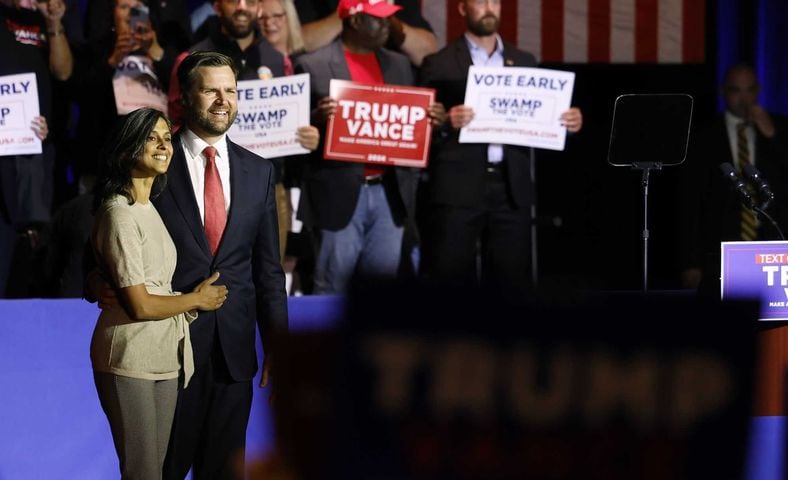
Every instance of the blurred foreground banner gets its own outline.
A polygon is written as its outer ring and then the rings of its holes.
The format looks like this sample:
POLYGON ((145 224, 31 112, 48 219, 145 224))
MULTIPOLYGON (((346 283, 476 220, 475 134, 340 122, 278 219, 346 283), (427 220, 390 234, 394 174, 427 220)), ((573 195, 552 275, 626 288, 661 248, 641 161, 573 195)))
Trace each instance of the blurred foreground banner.
POLYGON ((502 299, 476 291, 399 288, 388 286, 358 288, 350 298, 346 321, 340 330, 291 335, 276 354, 277 428, 282 455, 299 479, 351 478, 356 479, 632 479, 741 478, 751 409, 757 302, 702 303, 687 297, 624 294, 507 306, 502 299))

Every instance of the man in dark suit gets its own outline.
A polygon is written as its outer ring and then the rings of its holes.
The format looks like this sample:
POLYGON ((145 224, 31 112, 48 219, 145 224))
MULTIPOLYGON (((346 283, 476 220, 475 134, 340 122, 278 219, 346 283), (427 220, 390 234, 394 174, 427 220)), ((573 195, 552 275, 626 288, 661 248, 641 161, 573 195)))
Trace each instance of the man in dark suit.
MULTIPOLYGON (((448 111, 448 120, 434 140, 427 183, 419 208, 423 208, 422 237, 422 272, 427 279, 450 284, 476 285, 480 274, 483 283, 497 288, 521 292, 530 288, 531 242, 531 209, 534 189, 531 178, 532 150, 527 148, 504 145, 458 143, 459 130, 472 120, 474 113, 471 107, 463 104, 469 67, 473 65, 535 67, 536 63, 534 56, 503 42, 497 32, 500 22, 501 4, 499 0, 459 0, 458 5, 459 13, 466 19, 467 29, 464 35, 435 54, 425 58, 421 73, 421 85, 437 89, 438 100, 448 111), (477 272, 477 259, 481 257, 481 273, 477 272)), ((582 126, 582 115, 579 109, 572 108, 562 114, 561 119, 569 132, 578 132, 582 126)))
MULTIPOLYGON (((344 293, 354 273, 369 276, 391 278, 396 276, 400 263, 404 226, 414 215, 417 170, 404 167, 385 167, 356 163, 325 160, 320 147, 310 157, 304 173, 305 185, 299 213, 306 225, 316 230, 320 234, 317 264, 315 270, 315 293, 344 293)), ((314 125, 324 129, 328 118, 336 111, 337 101, 329 97, 330 79, 337 79, 379 84, 412 85, 414 81, 408 59, 403 55, 381 48, 388 36, 390 16, 401 8, 382 1, 340 0, 337 13, 343 20, 342 35, 332 43, 314 52, 299 57, 296 63, 296 73, 310 73, 314 125)), ((432 105, 430 115, 433 119, 442 115, 442 107, 432 105)))
MULTIPOLYGON (((178 69, 179 81, 183 87, 184 127, 173 139, 174 153, 169 170, 167 188, 154 202, 177 248, 178 260, 172 287, 187 292, 207 273, 220 272, 220 280, 229 290, 227 301, 219 311, 201 313, 191 326, 195 371, 188 389, 180 390, 174 425, 165 464, 164 479, 183 479, 191 466, 195 479, 235 478, 232 464, 244 451, 246 431, 252 400, 252 380, 258 368, 255 350, 255 323, 259 329, 268 354, 272 335, 287 328, 287 307, 283 273, 279 260, 277 216, 274 198, 274 165, 233 143, 225 135, 237 114, 236 72, 231 58, 215 52, 197 52, 186 57, 178 69)), ((267 382, 270 356, 265 356, 261 386, 267 382)))
POLYGON ((742 203, 729 180, 722 175, 719 164, 731 163, 743 178, 747 176, 742 173, 743 161, 754 165, 774 192, 775 200, 766 211, 784 233, 788 232, 788 135, 788 124, 785 118, 769 114, 757 101, 759 86, 755 73, 749 65, 739 64, 727 69, 721 91, 725 104, 725 112, 703 127, 693 139, 681 182, 683 213, 682 231, 686 232, 684 240, 682 284, 689 289, 702 286, 704 290, 719 295, 718 277, 719 271, 720 242, 747 240, 780 240, 779 233, 766 218, 760 218, 753 231, 743 226, 742 203))

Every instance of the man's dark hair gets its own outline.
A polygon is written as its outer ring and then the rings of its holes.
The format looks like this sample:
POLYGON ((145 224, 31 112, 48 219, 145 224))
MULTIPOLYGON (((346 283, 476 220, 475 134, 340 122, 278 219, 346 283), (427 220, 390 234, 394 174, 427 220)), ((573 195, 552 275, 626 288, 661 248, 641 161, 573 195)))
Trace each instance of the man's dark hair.
POLYGON ((214 51, 200 51, 191 53, 182 61, 177 70, 177 77, 180 87, 181 94, 183 95, 190 91, 196 77, 198 68, 205 67, 218 67, 227 66, 231 68, 237 80, 238 71, 231 57, 214 51))

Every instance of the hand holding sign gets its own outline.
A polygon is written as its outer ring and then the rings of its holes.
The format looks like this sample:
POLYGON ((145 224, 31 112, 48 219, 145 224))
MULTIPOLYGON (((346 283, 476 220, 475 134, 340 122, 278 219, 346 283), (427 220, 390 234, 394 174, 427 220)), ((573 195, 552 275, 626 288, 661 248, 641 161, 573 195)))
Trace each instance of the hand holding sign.
POLYGON ((41 116, 36 116, 32 121, 31 127, 36 135, 40 141, 44 141, 48 135, 48 126, 45 117, 41 116))
POLYGON ((337 104, 336 100, 330 97, 325 97, 319 100, 315 114, 316 114, 316 123, 323 125, 327 123, 334 115, 338 104, 337 104))
POLYGON ((582 113, 578 107, 572 107, 560 116, 561 123, 566 127, 568 132, 574 133, 578 132, 582 128, 583 120, 582 113))
POLYGON ((314 151, 318 147, 320 139, 319 129, 311 125, 299 127, 296 133, 297 139, 302 147, 310 151, 314 151))
POLYGON ((456 105, 450 109, 448 114, 452 128, 458 130, 467 126, 474 118, 475 114, 472 107, 465 105, 456 105))
POLYGON ((438 127, 445 122, 447 117, 447 113, 443 104, 441 103, 434 103, 430 105, 428 111, 428 115, 431 121, 433 127, 438 127))

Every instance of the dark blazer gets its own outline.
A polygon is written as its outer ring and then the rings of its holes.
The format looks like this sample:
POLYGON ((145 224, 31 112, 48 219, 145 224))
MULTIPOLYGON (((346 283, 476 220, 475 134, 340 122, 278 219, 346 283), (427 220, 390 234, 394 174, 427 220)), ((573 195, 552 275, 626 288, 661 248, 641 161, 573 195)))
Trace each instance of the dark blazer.
POLYGON ((216 255, 212 256, 206 239, 179 135, 173 139, 174 154, 168 173, 168 183, 163 193, 153 201, 177 247, 178 261, 172 284, 175 290, 187 292, 216 270, 222 274, 216 284, 225 284, 230 292, 223 306, 215 312, 200 312, 199 318, 191 324, 191 336, 197 369, 209 361, 215 332, 217 332, 228 370, 235 381, 251 380, 258 369, 255 349, 255 322, 259 328, 266 348, 272 331, 287 329, 287 302, 283 272, 279 260, 277 218, 274 196, 274 169, 272 163, 227 140, 230 164, 231 202, 227 225, 216 255))
MULTIPOLYGON (((455 206, 468 207, 482 205, 484 197, 485 177, 488 144, 462 144, 458 143, 459 133, 451 129, 447 124, 437 134, 433 144, 429 165, 429 176, 427 200, 433 203, 455 206)), ((448 112, 455 105, 463 104, 465 93, 468 70, 473 64, 465 37, 461 36, 440 51, 425 58, 421 68, 420 85, 437 89, 437 101, 442 103, 448 112)), ((533 197, 530 167, 532 150, 528 148, 504 145, 504 158, 507 163, 508 183, 514 201, 519 208, 529 207, 533 197)), ((529 53, 521 51, 509 44, 504 43, 504 66, 535 67, 536 58, 529 53)))
MULTIPOLYGON (((321 146, 310 155, 305 171, 305 189, 299 215, 309 225, 330 230, 339 230, 349 223, 356 205, 364 178, 364 164, 360 163, 326 160, 322 157, 325 137, 325 125, 321 132, 321 146)), ((330 44, 314 52, 300 56, 296 61, 295 68, 296 73, 309 73, 311 77, 311 102, 314 109, 320 99, 329 95, 330 79, 352 80, 344 55, 341 38, 330 44)), ((418 169, 403 167, 393 167, 384 180, 387 198, 395 223, 401 225, 414 214, 418 169)), ((378 49, 376 53, 386 84, 403 85, 413 85, 414 81, 409 60, 404 55, 384 49, 378 49)))
MULTIPOLYGON (((687 256, 683 262, 685 267, 701 266, 709 263, 708 257, 712 256, 711 263, 718 263, 721 241, 735 241, 740 239, 740 213, 741 203, 729 180, 723 177, 719 165, 727 162, 735 165, 724 119, 722 115, 700 131, 692 142, 686 165, 682 166, 680 188, 684 219, 682 231, 686 232, 687 256)), ((755 165, 770 185, 775 194, 773 205, 766 212, 775 219, 784 233, 788 234, 788 138, 785 118, 772 116, 777 131, 773 139, 765 138, 756 128, 755 165)), ((767 221, 761 221, 758 240, 779 240, 778 234, 767 221)))

